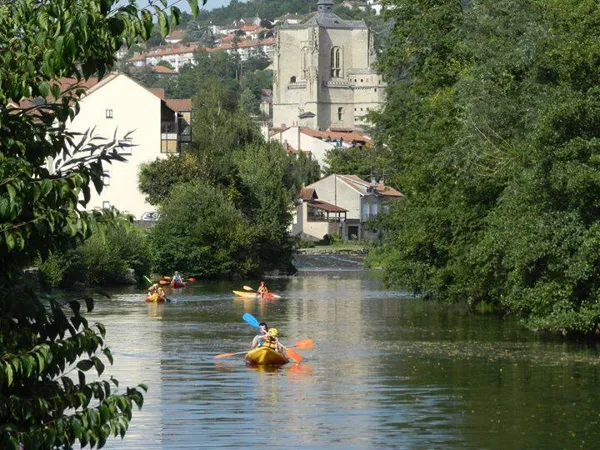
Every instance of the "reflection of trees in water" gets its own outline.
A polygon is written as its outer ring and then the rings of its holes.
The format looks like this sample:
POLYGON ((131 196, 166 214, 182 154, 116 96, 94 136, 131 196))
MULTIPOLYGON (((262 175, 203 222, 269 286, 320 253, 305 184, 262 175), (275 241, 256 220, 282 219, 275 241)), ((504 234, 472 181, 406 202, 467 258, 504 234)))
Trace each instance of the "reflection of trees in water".
POLYGON ((294 266, 299 270, 313 270, 317 268, 345 270, 353 270, 362 269, 364 260, 365 257, 353 255, 313 255, 303 254, 294 256, 294 266))

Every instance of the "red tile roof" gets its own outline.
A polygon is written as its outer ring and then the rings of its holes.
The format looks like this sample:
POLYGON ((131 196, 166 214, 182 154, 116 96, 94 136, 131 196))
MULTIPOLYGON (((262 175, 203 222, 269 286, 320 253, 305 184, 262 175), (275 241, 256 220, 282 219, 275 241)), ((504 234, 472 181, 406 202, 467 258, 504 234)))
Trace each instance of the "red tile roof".
POLYGON ((158 74, 171 75, 177 74, 177 72, 172 69, 169 68, 161 65, 157 65, 153 66, 150 66, 150 70, 158 74))
POLYGON ((192 103, 191 99, 165 99, 167 106, 171 109, 177 112, 183 112, 192 110, 192 103))
POLYGON ((163 100, 165 99, 165 89, 163 88, 146 88, 148 91, 152 93, 159 98, 163 100))
POLYGON ((359 133, 355 131, 348 132, 344 131, 319 131, 306 127, 301 127, 301 133, 324 140, 330 140, 330 141, 342 139, 344 142, 351 143, 363 143, 367 145, 373 145, 373 141, 367 136, 359 133))
POLYGON ((338 179, 343 181, 355 189, 362 193, 367 193, 370 189, 374 187, 377 194, 387 197, 392 197, 401 198, 406 197, 402 193, 392 187, 386 186, 382 183, 374 184, 366 181, 362 179, 355 175, 336 175, 338 179))
POLYGON ((310 201, 310 205, 319 209, 321 209, 330 212, 346 212, 349 211, 345 209, 335 205, 322 201, 318 200, 310 201))
POLYGON ((381 195, 391 197, 392 197, 402 198, 406 196, 400 192, 392 187, 386 186, 381 183, 376 187, 377 192, 381 195))
POLYGON ((166 39, 179 40, 183 39, 183 38, 185 35, 185 30, 173 30, 170 34, 166 36, 166 39))
POLYGON ((304 187, 306 188, 301 188, 299 196, 299 198, 303 200, 304 201, 316 200, 318 197, 314 188, 304 187))

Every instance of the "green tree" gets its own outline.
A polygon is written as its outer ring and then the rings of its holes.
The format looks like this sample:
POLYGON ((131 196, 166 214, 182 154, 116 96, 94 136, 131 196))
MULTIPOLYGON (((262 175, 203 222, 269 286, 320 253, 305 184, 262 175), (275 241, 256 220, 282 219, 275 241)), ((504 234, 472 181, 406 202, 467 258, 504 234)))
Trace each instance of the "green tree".
POLYGON ((325 166, 324 175, 327 176, 333 174, 354 174, 364 179, 374 178, 378 180, 388 179, 393 174, 393 170, 390 166, 389 161, 391 155, 388 149, 382 146, 358 146, 348 147, 338 146, 327 151, 325 158, 325 166))
MULTIPOLYGON (((92 221, 112 223, 111 212, 88 214, 81 209, 89 200, 91 181, 99 191, 102 187, 102 163, 119 158, 116 142, 102 141, 92 135, 76 136, 66 131, 66 124, 77 112, 77 99, 83 92, 77 86, 62 92, 59 78, 72 77, 80 81, 94 75, 102 76, 115 67, 115 52, 124 45, 130 45, 138 39, 148 39, 153 29, 153 17, 149 10, 137 8, 134 1, 122 6, 111 0, 65 0, 57 2, 15 0, 0 4, 0 47, 5 49, 0 57, 0 275, 0 447, 9 449, 24 448, 72 448, 77 441, 81 446, 102 447, 109 436, 124 435, 131 417, 133 404, 142 405, 144 397, 138 388, 129 388, 121 393, 116 392, 109 381, 97 381, 90 370, 102 375, 105 366, 101 356, 112 363, 112 356, 105 342, 105 330, 102 324, 90 325, 81 312, 80 301, 69 302, 69 318, 59 300, 52 298, 42 301, 24 280, 22 268, 40 256, 44 261, 51 252, 60 252, 90 237, 92 221), (54 158, 56 171, 48 171, 48 158, 54 158), (78 375, 77 382, 65 373, 70 370, 78 375)), ((159 6, 153 9, 164 35, 169 29, 166 12, 159 6)), ((92 298, 85 298, 88 311, 93 307, 92 298)), ((197 2, 191 2, 193 10, 197 11, 197 2)))
POLYGON ((257 270, 249 235, 252 228, 234 204, 220 188, 212 186, 203 181, 178 184, 172 188, 166 200, 160 207, 161 217, 149 236, 154 255, 154 267, 160 272, 170 272, 176 267, 184 267, 187 272, 207 278, 231 275, 236 273, 245 274, 257 270))
POLYGON ((252 246, 255 257, 259 262, 260 271, 275 269, 291 269, 292 243, 287 230, 291 222, 291 203, 299 189, 298 180, 294 178, 290 160, 279 143, 273 142, 268 143, 256 141, 235 152, 234 159, 241 183, 242 200, 238 203, 251 225, 252 246))
POLYGON ((253 93, 248 87, 241 92, 239 102, 240 108, 247 114, 254 115, 258 115, 260 111, 260 103, 253 93))
POLYGON ((415 291, 452 300, 492 303, 507 311, 517 313, 538 329, 590 333, 600 324, 597 220, 598 214, 598 118, 600 114, 597 93, 598 32, 592 25, 600 16, 595 1, 476 1, 463 10, 459 1, 437 1, 435 9, 428 0, 401 0, 390 14, 397 19, 381 64, 389 84, 389 100, 385 113, 378 116, 382 141, 392 149, 396 183, 408 197, 387 217, 386 263, 389 281, 411 287, 415 291))
POLYGON ((173 70, 174 68, 172 64, 165 60, 161 60, 156 63, 157 66, 162 66, 173 70))
POLYGON ((317 160, 309 157, 303 152, 299 152, 295 155, 290 155, 292 172, 294 177, 297 181, 297 188, 313 183, 321 178, 321 171, 320 166, 317 160))

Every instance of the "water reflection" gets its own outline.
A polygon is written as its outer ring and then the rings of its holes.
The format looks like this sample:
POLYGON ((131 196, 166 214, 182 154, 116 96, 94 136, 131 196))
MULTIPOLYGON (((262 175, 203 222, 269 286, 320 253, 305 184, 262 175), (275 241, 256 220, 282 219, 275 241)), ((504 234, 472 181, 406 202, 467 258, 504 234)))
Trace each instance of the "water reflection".
POLYGON ((143 292, 118 295, 99 304, 94 316, 106 324, 116 363, 110 372, 122 382, 121 386, 144 382, 150 386, 143 410, 135 415, 125 441, 110 440, 107 447, 121 449, 227 447, 253 448, 284 445, 296 448, 556 448, 587 447, 600 436, 597 413, 599 372, 597 348, 547 339, 529 332, 512 320, 471 314, 466 308, 423 302, 401 292, 383 291, 377 274, 364 272, 327 272, 315 270, 297 278, 269 280, 269 290, 283 294, 278 301, 234 298, 230 290, 255 283, 204 283, 171 293, 173 303, 145 305, 143 292), (278 328, 285 345, 311 337, 316 345, 312 350, 297 350, 305 359, 301 365, 289 364, 280 368, 247 367, 242 356, 215 361, 214 354, 247 350, 255 330, 240 319, 246 311, 278 328))

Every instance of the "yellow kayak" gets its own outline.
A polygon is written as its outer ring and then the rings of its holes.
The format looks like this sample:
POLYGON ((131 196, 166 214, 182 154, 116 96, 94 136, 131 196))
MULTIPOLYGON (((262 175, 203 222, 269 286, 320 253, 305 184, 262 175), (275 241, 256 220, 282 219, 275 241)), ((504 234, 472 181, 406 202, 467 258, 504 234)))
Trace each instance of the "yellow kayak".
MULTIPOLYGON (((240 297, 249 298, 261 298, 254 292, 232 290, 233 294, 240 297)), ((268 293, 263 296, 263 299, 277 299, 281 298, 280 296, 275 294, 269 293, 268 293)))
POLYGON ((145 301, 148 303, 161 303, 165 302, 165 299, 160 297, 159 295, 155 293, 146 297, 145 301))
POLYGON ((260 365, 283 365, 289 362, 286 356, 268 347, 263 346, 249 351, 246 356, 246 360, 251 364, 260 365))

